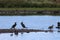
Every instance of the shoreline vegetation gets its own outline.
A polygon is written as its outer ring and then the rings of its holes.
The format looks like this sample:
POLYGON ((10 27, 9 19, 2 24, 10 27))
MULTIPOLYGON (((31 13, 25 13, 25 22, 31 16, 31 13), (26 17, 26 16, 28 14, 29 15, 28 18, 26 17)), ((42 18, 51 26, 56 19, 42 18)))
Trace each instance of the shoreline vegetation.
POLYGON ((60 8, 0 8, 0 10, 60 10, 60 8))
POLYGON ((60 1, 58 0, 0 0, 0 8, 60 8, 60 1))
POLYGON ((60 15, 60 4, 59 0, 0 0, 0 16, 3 15, 60 15))

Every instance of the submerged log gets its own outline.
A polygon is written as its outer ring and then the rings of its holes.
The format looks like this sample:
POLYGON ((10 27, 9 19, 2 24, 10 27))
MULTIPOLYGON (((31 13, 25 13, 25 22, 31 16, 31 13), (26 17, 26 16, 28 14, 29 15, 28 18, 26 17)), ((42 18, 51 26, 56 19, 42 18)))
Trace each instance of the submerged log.
POLYGON ((53 32, 53 30, 43 30, 31 29, 0 29, 0 33, 15 33, 17 30, 18 33, 25 32, 27 33, 32 32, 53 32))

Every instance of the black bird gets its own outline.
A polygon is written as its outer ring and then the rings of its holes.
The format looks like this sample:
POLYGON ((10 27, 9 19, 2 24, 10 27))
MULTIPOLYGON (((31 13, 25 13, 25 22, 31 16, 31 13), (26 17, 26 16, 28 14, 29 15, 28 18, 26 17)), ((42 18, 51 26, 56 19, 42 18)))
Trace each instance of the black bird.
POLYGON ((57 23, 59 28, 60 25, 60 22, 57 23))
POLYGON ((24 22, 21 22, 21 26, 24 28, 26 28, 26 26, 22 23, 24 22))
POLYGON ((11 29, 16 27, 17 23, 16 25, 16 21, 12 26, 12 28, 11 29))
POLYGON ((58 29, 60 29, 60 27, 55 27, 58 29))
POLYGON ((54 28, 53 27, 54 25, 50 26, 47 28, 50 29, 50 30, 54 28))
POLYGON ((60 21, 59 23, 58 21, 57 26, 57 27, 55 28, 60 29, 60 21))

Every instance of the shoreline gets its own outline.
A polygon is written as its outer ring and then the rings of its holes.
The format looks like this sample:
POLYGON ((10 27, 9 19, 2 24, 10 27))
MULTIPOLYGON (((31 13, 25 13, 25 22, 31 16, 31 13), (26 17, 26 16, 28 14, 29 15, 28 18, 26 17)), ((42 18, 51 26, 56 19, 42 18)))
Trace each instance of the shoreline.
POLYGON ((21 16, 30 15, 60 15, 60 10, 0 10, 0 16, 6 16, 4 15, 9 16, 18 15, 16 16, 23 15, 21 16))

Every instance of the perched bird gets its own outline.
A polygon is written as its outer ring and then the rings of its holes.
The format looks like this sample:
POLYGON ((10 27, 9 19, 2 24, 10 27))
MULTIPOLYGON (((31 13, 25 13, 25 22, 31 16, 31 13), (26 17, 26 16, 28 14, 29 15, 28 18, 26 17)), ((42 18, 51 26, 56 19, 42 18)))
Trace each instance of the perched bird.
POLYGON ((59 28, 60 25, 60 22, 57 23, 59 28))
POLYGON ((17 24, 16 25, 16 21, 12 26, 11 29, 15 28, 17 24))
POLYGON ((60 29, 60 27, 55 27, 58 29, 60 29))
POLYGON ((57 26, 57 27, 55 28, 60 29, 60 21, 59 23, 58 21, 57 26))
POLYGON ((54 25, 50 26, 47 28, 50 29, 50 30, 54 28, 53 27, 54 25))
POLYGON ((21 26, 24 28, 26 28, 26 26, 22 23, 24 22, 21 22, 21 26))

